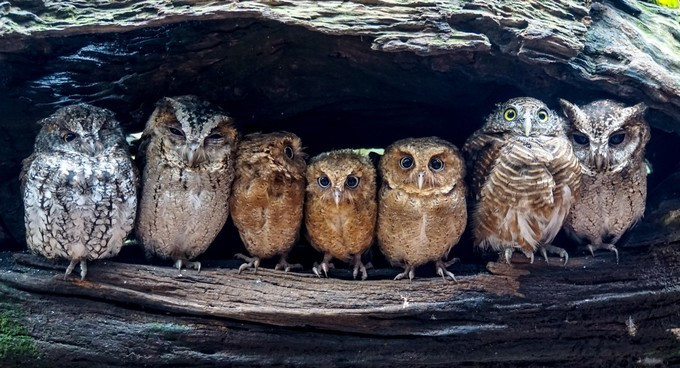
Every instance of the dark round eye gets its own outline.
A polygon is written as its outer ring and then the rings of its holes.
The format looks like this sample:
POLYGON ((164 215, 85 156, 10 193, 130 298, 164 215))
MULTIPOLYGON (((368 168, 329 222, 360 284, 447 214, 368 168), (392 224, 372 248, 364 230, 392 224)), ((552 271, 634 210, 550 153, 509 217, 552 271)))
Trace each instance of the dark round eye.
POLYGON ((622 143, 624 141, 625 137, 625 133, 621 132, 623 133, 619 133, 612 135, 609 139, 609 144, 612 145, 618 145, 622 143))
POLYGON ((412 166, 413 168, 414 161, 412 157, 410 156, 405 156, 401 158, 400 163, 400 167, 404 169, 410 169, 412 166))
POLYGON ((513 108, 508 108, 504 111, 504 115, 505 120, 510 121, 514 121, 517 116, 517 111, 513 108))
POLYGON ((575 133, 574 132, 573 137, 574 142, 580 145, 585 145, 589 143, 589 138, 583 134, 575 133))
POLYGON ((429 165, 430 169, 431 169, 434 171, 440 171, 444 168, 444 164, 441 159, 435 157, 430 160, 429 165))
POLYGON ((62 137, 65 142, 70 142, 74 140, 77 136, 78 135, 72 132, 67 132, 69 133, 65 133, 62 137))
POLYGON ((208 136, 207 139, 215 140, 220 139, 222 138, 222 134, 218 133, 213 133, 208 136))
POLYGON ((322 176, 317 179, 317 181, 320 187, 324 188, 328 188, 329 187, 331 183, 330 179, 326 176, 322 176))
POLYGON ((347 177, 346 181, 346 185, 347 187, 352 189, 356 188, 359 184, 360 180, 357 176, 351 175, 347 177))
POLYGON ((294 155, 294 153, 293 149, 289 146, 285 146, 284 150, 284 154, 290 159, 293 159, 294 155))
POLYGON ((548 111, 543 110, 539 110, 537 114, 538 117, 541 122, 545 122, 547 121, 549 116, 547 112, 548 111))
POLYGON ((183 131, 179 129, 172 127, 169 128, 169 129, 171 133, 176 135, 178 136, 182 136, 183 138, 184 134, 183 131))

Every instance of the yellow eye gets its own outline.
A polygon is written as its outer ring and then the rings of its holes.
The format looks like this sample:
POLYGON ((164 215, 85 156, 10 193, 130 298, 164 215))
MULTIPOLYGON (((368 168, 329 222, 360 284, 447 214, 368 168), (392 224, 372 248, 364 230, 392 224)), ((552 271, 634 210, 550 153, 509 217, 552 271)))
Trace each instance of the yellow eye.
POLYGON ((540 121, 542 122, 546 122, 548 119, 548 113, 544 110, 539 110, 537 115, 540 121))
POLYGON ((512 121, 516 119, 517 115, 517 113, 515 109, 513 108, 507 108, 504 113, 504 117, 506 121, 512 121))

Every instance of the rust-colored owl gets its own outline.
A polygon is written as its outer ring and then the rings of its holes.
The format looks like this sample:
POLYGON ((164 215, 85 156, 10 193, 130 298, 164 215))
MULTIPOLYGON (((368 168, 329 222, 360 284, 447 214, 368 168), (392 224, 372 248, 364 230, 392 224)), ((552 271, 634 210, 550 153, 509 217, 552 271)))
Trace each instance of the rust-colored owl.
POLYGON ((373 241, 377 210, 376 197, 376 171, 371 161, 366 157, 348 150, 341 150, 321 154, 311 160, 306 173, 307 185, 305 209, 305 222, 307 236, 313 247, 324 254, 323 260, 320 266, 314 266, 313 271, 320 277, 320 269, 327 277, 331 259, 336 258, 352 264, 354 278, 360 271, 362 280, 367 278, 366 268, 361 259, 362 254, 370 247, 373 241))
POLYGON ((406 269, 394 278, 400 279, 406 276, 413 280, 415 267, 432 261, 436 262, 437 273, 445 279, 447 275, 455 281, 454 274, 447 270, 444 261, 453 246, 457 244, 466 226, 467 220, 465 173, 464 161, 458 149, 450 143, 436 137, 400 140, 389 146, 380 161, 380 171, 383 181, 379 196, 379 210, 377 226, 377 237, 381 250, 393 265, 400 265, 406 269))
POLYGON ((473 215, 473 232, 476 246, 485 249, 490 248, 504 255, 508 264, 513 251, 519 250, 533 261, 535 251, 539 249, 547 262, 547 252, 559 254, 567 262, 569 257, 566 251, 551 244, 561 227, 570 209, 578 197, 581 173, 578 160, 564 131, 563 121, 541 101, 531 98, 516 98, 498 105, 496 109, 488 118, 484 126, 470 137, 463 148, 472 171, 471 189, 476 202, 473 215))
POLYGON ((249 267, 254 267, 256 271, 261 259, 271 258, 277 255, 281 257, 276 269, 282 268, 286 271, 301 266, 288 264, 286 259, 289 252, 298 239, 303 216, 303 210, 305 191, 305 155, 302 149, 301 141, 295 134, 284 132, 266 134, 249 134, 240 142, 236 160, 236 173, 230 200, 231 216, 251 257, 239 254, 236 256, 247 261, 239 269, 239 273, 249 267))

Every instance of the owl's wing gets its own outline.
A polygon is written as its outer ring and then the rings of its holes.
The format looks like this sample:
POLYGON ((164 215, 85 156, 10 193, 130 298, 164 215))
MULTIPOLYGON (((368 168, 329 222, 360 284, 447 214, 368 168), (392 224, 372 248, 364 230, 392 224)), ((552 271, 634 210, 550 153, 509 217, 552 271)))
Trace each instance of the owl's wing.
POLYGON ((28 176, 28 171, 31 165, 36 157, 36 153, 34 152, 28 157, 22 161, 22 166, 21 171, 19 176, 20 184, 20 190, 22 194, 23 195, 26 183, 28 179, 27 174, 28 176))
POLYGON ((478 196, 481 190, 481 186, 485 183, 494 164, 497 159, 504 144, 505 139, 501 136, 487 134, 477 131, 467 140, 463 147, 463 151, 465 158, 468 173, 471 173, 471 179, 470 192, 472 196, 478 196))

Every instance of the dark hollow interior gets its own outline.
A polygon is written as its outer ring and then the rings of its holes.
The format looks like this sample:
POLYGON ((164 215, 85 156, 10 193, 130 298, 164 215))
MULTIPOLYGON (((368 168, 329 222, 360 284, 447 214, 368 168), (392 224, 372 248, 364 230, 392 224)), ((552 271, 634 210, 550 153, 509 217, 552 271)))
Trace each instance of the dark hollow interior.
MULTIPOLYGON (((557 97, 583 104, 598 98, 617 98, 583 85, 567 84, 499 52, 484 56, 463 53, 443 56, 420 56, 409 53, 389 53, 371 50, 372 40, 363 37, 326 35, 299 27, 249 19, 232 19, 217 21, 197 21, 124 32, 29 40, 27 47, 16 52, 0 53, 0 126, 1 180, 0 185, 1 215, 0 244, 3 249, 24 250, 22 205, 17 182, 21 160, 30 154, 38 127, 35 123, 61 106, 83 101, 114 110, 128 134, 141 131, 157 100, 164 96, 194 94, 219 106, 235 118, 242 133, 287 130, 300 135, 309 156, 339 148, 382 148, 400 138, 436 135, 461 147, 467 137, 478 128, 496 103, 518 96, 531 96, 541 99, 557 111, 557 97)), ((678 166, 679 135, 654 128, 646 155, 654 170, 648 182, 650 192, 678 166)), ((213 260, 227 259, 244 250, 233 224, 229 222, 208 252, 198 259, 208 264, 213 260)), ((454 272, 472 272, 477 269, 483 256, 473 252, 470 238, 466 235, 453 252, 469 265, 452 266, 454 272)), ((302 238, 291 255, 292 261, 302 261, 307 270, 312 262, 321 258, 302 238)), ((129 261, 143 261, 142 253, 136 247, 126 247, 120 258, 129 261)), ((573 253, 577 249, 565 238, 557 238, 556 243, 573 253)), ((653 127, 665 116, 651 110, 647 115, 653 127)), ((374 250, 374 265, 381 267, 387 264, 374 250)), ((558 75, 561 67, 557 64, 551 74, 558 75)), ((425 266, 423 272, 434 272, 425 266)))

